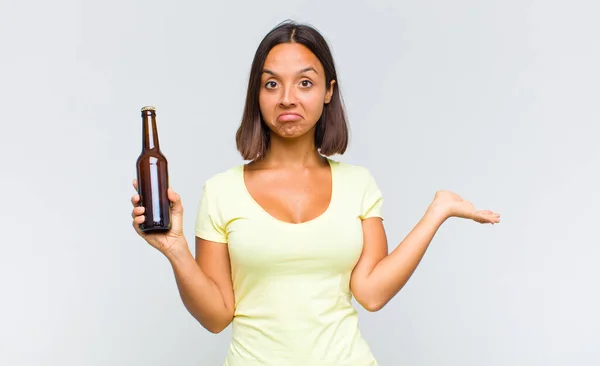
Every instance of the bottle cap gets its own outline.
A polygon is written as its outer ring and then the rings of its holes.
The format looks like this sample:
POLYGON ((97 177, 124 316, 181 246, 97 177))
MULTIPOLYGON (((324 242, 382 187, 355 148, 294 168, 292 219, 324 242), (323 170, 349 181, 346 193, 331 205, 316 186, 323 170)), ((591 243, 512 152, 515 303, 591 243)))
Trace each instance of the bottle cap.
POLYGON ((142 112, 147 111, 156 111, 155 107, 151 106, 146 106, 141 109, 142 112))

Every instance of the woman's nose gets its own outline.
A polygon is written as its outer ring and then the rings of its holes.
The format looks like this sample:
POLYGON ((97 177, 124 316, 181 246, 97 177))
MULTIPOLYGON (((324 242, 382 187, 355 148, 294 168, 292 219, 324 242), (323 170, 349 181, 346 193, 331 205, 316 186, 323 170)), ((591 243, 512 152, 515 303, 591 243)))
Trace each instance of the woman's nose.
POLYGON ((292 105, 296 103, 295 90, 293 86, 289 86, 282 88, 282 93, 280 101, 280 104, 286 106, 292 105))

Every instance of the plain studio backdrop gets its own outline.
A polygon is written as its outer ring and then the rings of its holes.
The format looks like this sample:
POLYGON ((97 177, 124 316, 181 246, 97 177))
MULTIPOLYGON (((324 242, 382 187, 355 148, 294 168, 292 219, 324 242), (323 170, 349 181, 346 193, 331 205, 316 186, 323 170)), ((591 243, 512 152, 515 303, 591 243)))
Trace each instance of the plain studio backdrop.
POLYGON ((477 208, 500 211, 503 223, 493 226, 452 218, 441 227, 417 270, 403 290, 379 313, 360 312, 360 327, 382 366, 453 365, 600 365, 599 278, 600 135, 599 4, 592 1, 343 1, 212 1, 2 1, 0 7, 0 82, 2 178, 0 281, 0 364, 8 366, 43 365, 79 366, 222 365, 230 338, 230 328, 215 336, 204 329, 184 310, 168 260, 135 234, 130 218, 135 162, 141 150, 141 106, 156 106, 161 147, 168 160, 172 187, 182 195, 185 212, 184 231, 193 251, 193 227, 202 184, 209 176, 243 162, 235 148, 234 135, 240 121, 252 56, 262 37, 279 22, 289 18, 315 25, 331 43, 352 132, 348 154, 334 159, 369 167, 385 195, 384 214, 390 249, 394 249, 421 217, 437 189, 448 189, 473 202, 477 208))

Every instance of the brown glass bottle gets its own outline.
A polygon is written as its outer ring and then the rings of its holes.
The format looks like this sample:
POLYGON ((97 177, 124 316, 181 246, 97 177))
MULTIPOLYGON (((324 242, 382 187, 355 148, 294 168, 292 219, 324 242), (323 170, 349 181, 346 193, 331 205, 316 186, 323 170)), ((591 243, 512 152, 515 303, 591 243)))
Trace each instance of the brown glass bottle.
POLYGON ((159 232, 165 232, 171 230, 171 205, 167 195, 167 191, 169 183, 168 172, 168 163, 166 158, 160 150, 156 119, 156 111, 154 107, 142 107, 141 113, 142 121, 142 150, 137 160, 136 166, 137 168, 138 194, 140 195, 140 201, 139 205, 145 207, 145 221, 139 225, 141 231, 146 233, 159 232))

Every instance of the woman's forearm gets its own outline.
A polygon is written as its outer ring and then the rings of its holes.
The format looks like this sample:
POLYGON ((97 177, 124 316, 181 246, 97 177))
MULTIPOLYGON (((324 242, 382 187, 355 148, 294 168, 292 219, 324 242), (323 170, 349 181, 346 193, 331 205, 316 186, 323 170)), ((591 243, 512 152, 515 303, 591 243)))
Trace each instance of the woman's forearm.
POLYGON ((371 297, 373 300, 373 310, 379 310, 393 298, 402 288, 407 282, 419 264, 435 234, 447 217, 444 212, 432 203, 428 208, 424 215, 405 238, 392 252, 377 263, 369 275, 367 279, 368 286, 371 290, 371 297))
POLYGON ((204 328, 213 333, 218 333, 225 329, 231 322, 233 318, 233 309, 228 309, 221 293, 218 287, 202 270, 194 258, 186 244, 178 247, 183 248, 176 253, 170 253, 167 256, 172 266, 179 292, 182 300, 186 308, 190 313, 204 328))

